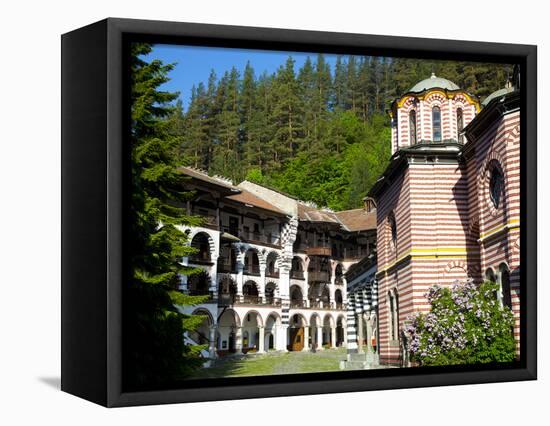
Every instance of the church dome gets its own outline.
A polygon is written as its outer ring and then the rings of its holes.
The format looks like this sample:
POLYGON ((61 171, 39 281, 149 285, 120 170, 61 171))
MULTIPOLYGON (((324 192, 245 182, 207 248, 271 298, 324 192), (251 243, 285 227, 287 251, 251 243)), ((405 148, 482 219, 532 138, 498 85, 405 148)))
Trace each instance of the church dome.
POLYGON ((411 88, 409 92, 421 92, 430 89, 434 88, 438 88, 450 90, 460 90, 459 86, 453 82, 447 79, 435 76, 435 73, 432 73, 431 77, 423 80, 418 83, 411 88))
POLYGON ((486 106, 494 99, 498 98, 511 92, 514 90, 513 87, 509 86, 498 90, 494 92, 487 96, 482 103, 482 106, 486 106))

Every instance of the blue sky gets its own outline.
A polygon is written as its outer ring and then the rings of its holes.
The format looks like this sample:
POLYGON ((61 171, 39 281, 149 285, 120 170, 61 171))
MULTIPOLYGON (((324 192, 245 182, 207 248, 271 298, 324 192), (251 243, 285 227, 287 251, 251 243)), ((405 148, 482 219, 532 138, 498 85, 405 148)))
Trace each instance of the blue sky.
MULTIPOLYGON (((271 73, 277 70, 280 65, 284 64, 289 55, 294 58, 296 71, 302 66, 309 55, 314 61, 318 53, 286 52, 225 48, 203 47, 175 45, 166 45, 156 44, 147 59, 159 59, 166 63, 178 63, 169 76, 171 80, 162 86, 162 90, 178 92, 185 108, 187 108, 190 97, 192 87, 202 81, 206 84, 211 70, 214 69, 219 79, 225 71, 229 71, 234 66, 242 73, 248 60, 254 69, 256 77, 260 76, 264 71, 271 73)), ((333 73, 336 60, 336 55, 325 54, 326 61, 330 64, 333 73)))

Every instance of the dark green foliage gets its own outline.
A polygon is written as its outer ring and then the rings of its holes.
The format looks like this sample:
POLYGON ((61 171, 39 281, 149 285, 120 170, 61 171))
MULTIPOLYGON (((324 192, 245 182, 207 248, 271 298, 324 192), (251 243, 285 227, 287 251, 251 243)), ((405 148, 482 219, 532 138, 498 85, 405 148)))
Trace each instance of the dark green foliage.
MULTIPOLYGON (((145 57, 151 50, 151 46, 144 44, 133 44, 131 58, 132 100, 131 169, 132 193, 128 218, 130 262, 132 275, 124 290, 124 362, 123 366, 125 386, 129 388, 153 387, 165 385, 183 378, 202 363, 194 348, 184 345, 182 333, 199 325, 203 318, 181 314, 173 304, 188 305, 199 303, 203 298, 183 295, 177 289, 180 274, 186 274, 196 272, 180 265, 178 260, 190 253, 192 249, 186 245, 186 235, 177 229, 176 225, 200 224, 198 219, 186 216, 183 209, 177 206, 187 200, 190 194, 182 189, 182 175, 176 170, 180 163, 178 150, 183 143, 179 135, 183 118, 181 105, 170 106, 178 94, 163 92, 158 89, 168 79, 167 75, 174 66, 162 64, 158 59, 147 63, 145 57)), ((198 121, 193 124, 194 133, 182 132, 191 140, 195 138, 204 138, 198 121)), ((204 96, 200 85, 194 96, 204 96)), ((197 102, 192 110, 200 108, 197 102)), ((189 121, 191 116, 187 114, 185 118, 189 121)), ((196 161, 198 154, 191 161, 196 161)))
POLYGON ((384 169, 390 156, 389 118, 385 114, 393 99, 405 93, 420 80, 430 77, 432 72, 456 82, 459 86, 483 98, 504 85, 512 67, 504 65, 375 57, 339 56, 332 71, 323 54, 308 58, 298 71, 291 56, 275 73, 256 77, 251 64, 247 64, 241 78, 235 68, 218 80, 212 72, 206 90, 199 84, 193 93, 189 107, 184 118, 182 150, 186 163, 206 169, 209 173, 225 175, 239 182, 252 171, 255 178, 261 177, 261 182, 301 198, 335 209, 359 208, 362 199, 384 169))

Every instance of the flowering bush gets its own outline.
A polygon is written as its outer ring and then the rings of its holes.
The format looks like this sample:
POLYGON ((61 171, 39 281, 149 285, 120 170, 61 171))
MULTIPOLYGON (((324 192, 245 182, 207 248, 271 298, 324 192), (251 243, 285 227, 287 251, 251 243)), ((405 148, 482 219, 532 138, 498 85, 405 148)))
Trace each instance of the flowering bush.
POLYGON ((408 348, 412 360, 422 365, 443 365, 509 362, 515 360, 515 344, 513 334, 513 317, 510 309, 500 304, 495 295, 499 288, 497 284, 488 281, 478 286, 471 281, 462 284, 456 282, 451 289, 437 286, 431 287, 426 296, 431 304, 431 311, 426 314, 418 313, 412 317, 405 331, 409 343, 408 348))

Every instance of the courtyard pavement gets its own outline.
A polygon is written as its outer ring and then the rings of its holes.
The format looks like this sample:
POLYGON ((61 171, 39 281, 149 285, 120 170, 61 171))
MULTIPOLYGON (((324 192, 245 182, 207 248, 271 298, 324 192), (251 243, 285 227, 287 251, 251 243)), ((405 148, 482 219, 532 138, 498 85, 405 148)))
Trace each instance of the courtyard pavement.
POLYGON ((264 354, 234 355, 225 357, 214 361, 211 367, 198 370, 196 375, 191 378, 202 378, 229 377, 286 374, 321 372, 340 371, 340 362, 346 359, 346 348, 338 348, 336 349, 326 349, 318 351, 314 353, 310 352, 271 352, 264 354))

